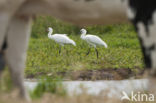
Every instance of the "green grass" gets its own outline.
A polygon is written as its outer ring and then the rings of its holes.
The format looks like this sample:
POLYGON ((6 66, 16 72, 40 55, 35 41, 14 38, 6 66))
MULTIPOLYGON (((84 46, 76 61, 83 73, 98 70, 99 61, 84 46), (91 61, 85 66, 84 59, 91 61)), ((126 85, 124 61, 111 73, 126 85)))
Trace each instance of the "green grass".
POLYGON ((44 93, 50 93, 60 96, 65 96, 66 94, 66 90, 63 85, 61 79, 59 77, 55 78, 46 77, 42 78, 39 82, 39 83, 36 88, 32 91, 30 91, 30 94, 31 98, 37 98, 42 97, 44 93))
POLYGON ((86 54, 89 48, 88 44, 84 41, 80 39, 80 37, 79 30, 82 28, 69 24, 65 23, 61 21, 54 19, 50 17, 38 17, 34 23, 33 26, 32 32, 32 36, 29 43, 29 46, 27 54, 27 59, 25 72, 26 76, 28 76, 32 75, 36 77, 43 75, 55 74, 57 72, 63 72, 77 70, 94 70, 106 68, 129 68, 133 70, 144 67, 143 63, 143 59, 138 39, 137 38, 136 34, 133 27, 129 24, 119 24, 115 25, 99 26, 93 26, 85 27, 88 31, 88 33, 92 34, 97 35, 103 39, 108 45, 108 48, 106 49, 102 47, 98 47, 99 55, 99 59, 96 58, 96 54, 93 47, 91 50, 91 52, 87 57, 86 54), (46 30, 48 26, 50 26, 54 28, 54 33, 64 33, 68 34, 68 36, 76 42, 77 46, 75 47, 71 45, 67 45, 64 47, 62 47, 62 52, 60 56, 58 52, 60 46, 53 41, 49 39, 48 39, 46 30))
MULTIPOLYGON (((63 101, 73 101, 75 98, 75 101, 80 100, 77 102, 87 100, 94 101, 96 99, 100 101, 107 101, 103 97, 101 99, 84 95, 80 96, 74 96, 70 99, 66 97, 66 91, 63 86, 61 82, 62 78, 55 73, 59 72, 63 72, 81 70, 95 70, 107 68, 122 68, 124 69, 129 68, 133 70, 140 69, 144 67, 143 63, 143 59, 140 47, 139 42, 132 26, 128 24, 109 25, 105 26, 95 26, 85 27, 88 31, 88 33, 98 35, 108 44, 108 48, 99 47, 98 50, 100 52, 99 59, 96 58, 96 54, 93 47, 90 54, 87 57, 86 54, 89 48, 88 44, 80 39, 79 30, 82 28, 69 24, 65 23, 47 16, 45 17, 38 17, 33 25, 32 33, 27 54, 27 57, 25 73, 26 76, 30 76, 32 75, 36 77, 41 77, 39 84, 35 90, 30 92, 31 98, 37 98, 43 96, 44 93, 51 93, 55 96, 49 96, 40 100, 47 101, 47 98, 50 102, 53 101, 60 101, 60 96, 63 101), (50 26, 54 28, 54 33, 67 33, 71 39, 72 39, 77 43, 76 47, 69 45, 62 47, 62 52, 60 56, 58 53, 59 45, 53 41, 47 38, 47 34, 46 29, 50 26), (49 75, 55 77, 55 78, 48 77, 49 75)), ((4 77, 0 81, 0 91, 10 91, 12 88, 10 77, 8 75, 8 70, 4 73, 4 77)), ((5 96, 8 97, 7 95, 0 95, 1 100, 7 101, 6 100, 5 96)), ((8 103, 11 101, 12 103, 12 99, 7 99, 8 103)), ((10 92, 7 93, 10 94, 10 92)))

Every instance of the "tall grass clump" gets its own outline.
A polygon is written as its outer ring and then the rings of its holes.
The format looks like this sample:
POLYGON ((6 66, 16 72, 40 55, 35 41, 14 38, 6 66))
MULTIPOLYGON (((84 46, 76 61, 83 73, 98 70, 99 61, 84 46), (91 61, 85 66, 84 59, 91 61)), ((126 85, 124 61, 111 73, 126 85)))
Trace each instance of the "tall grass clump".
POLYGON ((65 88, 64 88, 60 78, 58 77, 53 78, 47 77, 45 77, 41 79, 38 84, 36 88, 32 91, 30 91, 31 97, 33 98, 37 98, 41 97, 44 93, 49 93, 61 96, 65 96, 66 95, 66 91, 65 88))
POLYGON ((10 74, 8 70, 8 68, 4 68, 7 69, 3 71, 3 74, 1 74, 0 79, 0 91, 10 92, 11 89, 12 91, 13 85, 11 79, 10 74))

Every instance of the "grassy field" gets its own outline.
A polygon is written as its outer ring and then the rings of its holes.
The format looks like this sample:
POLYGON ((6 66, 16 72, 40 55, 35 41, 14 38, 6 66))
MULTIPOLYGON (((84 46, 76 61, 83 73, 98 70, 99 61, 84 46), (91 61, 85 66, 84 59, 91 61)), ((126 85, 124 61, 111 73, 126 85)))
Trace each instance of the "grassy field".
POLYGON ((40 76, 53 75, 57 72, 77 71, 82 70, 98 70, 106 68, 121 68, 126 69, 128 68, 134 71, 137 69, 143 68, 144 67, 142 58, 143 59, 138 39, 133 27, 129 24, 121 24, 102 26, 95 26, 83 27, 87 29, 90 34, 98 35, 100 37, 108 44, 108 48, 100 47, 98 48, 99 54, 99 59, 96 58, 96 54, 94 48, 91 49, 91 52, 87 57, 86 54, 89 48, 88 44, 84 41, 80 39, 80 34, 79 32, 82 27, 79 27, 69 24, 60 21, 47 16, 45 17, 37 17, 37 18, 33 24, 32 34, 31 37, 27 54, 27 59, 25 73, 26 77, 36 77, 40 76), (49 39, 48 39, 46 30, 49 26, 53 28, 54 29, 54 33, 64 33, 68 34, 68 36, 76 42, 77 46, 75 47, 71 45, 67 45, 63 47, 62 48, 62 52, 60 56, 58 52, 60 46, 53 41, 49 39))
MULTIPOLYGON (((94 71, 114 68, 118 70, 124 71, 125 69, 129 69, 135 72, 142 69, 144 67, 142 54, 141 51, 138 39, 133 27, 129 24, 120 24, 103 26, 103 25, 99 26, 95 26, 83 27, 87 29, 90 34, 98 35, 100 37, 108 44, 108 48, 100 47, 98 48, 99 54, 99 59, 96 58, 96 54, 94 48, 91 49, 91 52, 87 57, 86 54, 89 48, 88 44, 84 41, 80 39, 80 34, 79 32, 82 27, 78 27, 52 18, 48 16, 44 17, 39 17, 34 21, 33 26, 32 33, 27 54, 27 59, 26 63, 25 74, 27 78, 40 78, 39 84, 35 90, 30 92, 30 96, 33 98, 39 98, 37 99, 33 99, 32 103, 48 103, 52 101, 56 103, 104 103, 102 102, 111 103, 121 103, 121 100, 115 99, 109 99, 101 95, 97 96, 93 96, 85 94, 80 95, 76 96, 71 96, 71 97, 66 94, 66 90, 62 87, 62 83, 63 75, 62 77, 57 73, 62 73, 70 71, 81 71, 90 70, 94 71), (58 52, 60 46, 52 40, 48 39, 46 30, 49 26, 53 28, 55 33, 66 33, 72 39, 76 42, 77 46, 68 45, 62 48, 61 56, 58 52)), ((16 90, 10 93, 12 86, 9 75, 7 70, 3 78, 0 82, 0 102, 5 103, 16 102, 25 103, 18 98, 17 99, 17 94, 16 90)), ((122 103, 133 103, 128 101, 122 103)))

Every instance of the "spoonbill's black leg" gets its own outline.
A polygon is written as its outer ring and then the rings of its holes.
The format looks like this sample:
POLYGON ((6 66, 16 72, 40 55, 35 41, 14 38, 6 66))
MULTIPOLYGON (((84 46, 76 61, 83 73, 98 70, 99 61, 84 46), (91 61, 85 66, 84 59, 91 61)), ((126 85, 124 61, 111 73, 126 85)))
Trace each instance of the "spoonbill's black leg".
POLYGON ((90 47, 88 51, 86 54, 87 55, 89 55, 90 51, 90 47))
POLYGON ((98 51, 95 47, 97 58, 98 60, 98 51))
POLYGON ((59 48, 59 56, 61 52, 61 45, 59 48))
POLYGON ((68 48, 66 47, 64 47, 66 51, 67 57, 69 55, 68 52, 68 48))

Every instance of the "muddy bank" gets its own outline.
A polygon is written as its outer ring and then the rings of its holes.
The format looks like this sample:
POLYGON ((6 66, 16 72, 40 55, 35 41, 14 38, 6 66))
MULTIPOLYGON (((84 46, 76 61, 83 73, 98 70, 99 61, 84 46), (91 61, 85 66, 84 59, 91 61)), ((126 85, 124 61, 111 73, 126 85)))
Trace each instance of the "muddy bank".
MULTIPOLYGON (((109 69, 91 70, 88 70, 74 71, 61 72, 51 73, 46 74, 41 72, 41 73, 36 74, 41 76, 44 75, 51 77, 59 76, 63 78, 65 80, 120 80, 132 78, 134 79, 138 79, 142 78, 144 71, 143 69, 135 69, 135 71, 133 71, 130 69, 125 68, 121 69, 113 69, 109 68, 109 69)), ((35 75, 29 75, 25 78, 35 78, 35 75)))
POLYGON ((72 79, 77 80, 77 79, 80 80, 121 80, 131 78, 136 78, 134 79, 138 78, 137 79, 142 77, 143 73, 143 69, 142 71, 139 71, 135 72, 130 69, 103 69, 101 70, 94 70, 80 71, 72 72, 72 79))

